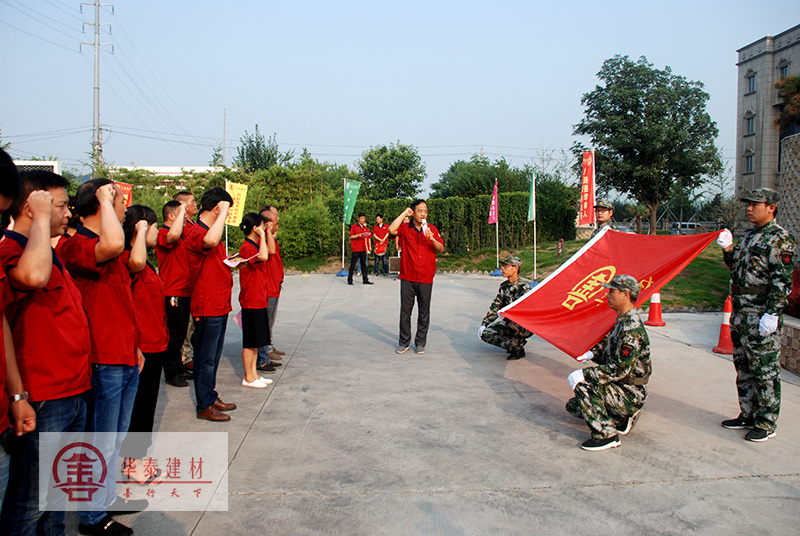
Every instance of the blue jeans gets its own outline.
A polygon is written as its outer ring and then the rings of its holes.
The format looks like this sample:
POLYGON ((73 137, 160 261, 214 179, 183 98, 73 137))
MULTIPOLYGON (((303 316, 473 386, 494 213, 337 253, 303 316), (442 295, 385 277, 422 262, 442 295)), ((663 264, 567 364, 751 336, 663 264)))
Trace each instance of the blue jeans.
MULTIPOLYGON (((137 365, 116 365, 92 364, 92 389, 85 394, 87 405, 87 413, 86 432, 117 432, 113 437, 105 434, 95 441, 95 445, 103 454, 108 462, 116 467, 120 449, 129 428, 131 414, 138 388, 139 372, 137 365)), ((105 515, 105 509, 116 500, 116 471, 109 471, 108 478, 107 494, 95 493, 91 503, 92 511, 79 511, 80 522, 84 524, 94 524, 100 522, 105 515)))
POLYGON ((52 511, 39 511, 39 455, 50 452, 52 457, 59 444, 40 442, 40 433, 49 432, 81 432, 85 429, 86 406, 81 394, 71 397, 41 402, 35 402, 31 404, 36 413, 36 429, 18 438, 20 444, 17 452, 13 454, 9 478, 9 483, 0 517, 0 533, 32 536, 36 534, 61 535, 65 533, 64 512, 52 511))
POLYGON ((3 448, 0 448, 0 506, 3 504, 4 497, 8 482, 10 462, 10 457, 3 448))
MULTIPOLYGON (((275 321, 279 299, 278 297, 268 297, 268 305, 267 316, 269 323, 269 329, 270 341, 273 341, 273 328, 275 321)), ((272 344, 258 348, 257 366, 262 366, 267 364, 271 361, 268 356, 268 354, 272 349, 272 344)))
POLYGON ((375 255, 374 274, 377 275, 380 273, 379 266, 382 262, 382 270, 384 275, 388 275, 388 269, 387 254, 385 253, 380 255, 376 254, 375 255))
POLYGON ((222 353, 226 331, 228 314, 222 316, 210 317, 201 317, 195 320, 195 329, 192 339, 192 344, 195 350, 193 371, 195 387, 197 414, 212 406, 219 396, 215 389, 217 371, 222 353))

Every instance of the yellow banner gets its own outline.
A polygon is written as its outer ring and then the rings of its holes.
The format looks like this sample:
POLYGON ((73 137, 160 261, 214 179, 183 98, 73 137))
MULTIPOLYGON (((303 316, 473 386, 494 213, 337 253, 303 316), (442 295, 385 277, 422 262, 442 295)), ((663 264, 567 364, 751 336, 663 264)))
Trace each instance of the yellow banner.
POLYGON ((226 191, 230 194, 233 199, 233 203, 228 212, 226 220, 226 225, 238 226, 243 218, 245 201, 247 192, 247 185, 238 184, 230 182, 226 184, 226 191))

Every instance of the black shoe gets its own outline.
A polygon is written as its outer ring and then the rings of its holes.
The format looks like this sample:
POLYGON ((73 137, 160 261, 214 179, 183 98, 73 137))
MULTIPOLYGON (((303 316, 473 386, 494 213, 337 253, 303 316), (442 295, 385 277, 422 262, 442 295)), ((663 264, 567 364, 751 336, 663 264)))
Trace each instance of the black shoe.
POLYGON ((178 375, 173 378, 166 380, 167 384, 177 387, 188 387, 188 382, 182 375, 178 375))
POLYGON ((626 418, 621 422, 617 426, 617 430, 619 434, 624 436, 628 434, 632 430, 641 411, 641 409, 630 416, 626 418))
POLYGON ((267 364, 274 366, 272 367, 278 368, 282 367, 282 363, 278 361, 271 361, 267 364))
POLYGON ((762 442, 766 441, 771 438, 776 436, 776 431, 768 432, 760 427, 755 427, 747 433, 745 437, 746 440, 756 442, 762 442))
POLYGON ((607 450, 619 446, 620 444, 619 436, 616 435, 612 437, 603 439, 590 439, 581 444, 581 448, 588 451, 598 451, 607 450))
POLYGON ((181 374, 182 377, 187 380, 193 380, 193 372, 188 370, 187 370, 182 373, 181 374))
POLYGON ((272 374, 277 372, 277 370, 273 365, 272 363, 268 363, 266 364, 257 366, 257 370, 260 372, 263 372, 268 374, 272 374))
POLYGON ((754 418, 743 418, 740 413, 740 416, 734 419, 725 420, 720 423, 724 428, 737 430, 739 429, 752 428, 754 425, 754 418))
POLYGON ((368 280, 366 281, 364 281, 363 284, 368 285, 373 285, 374 283, 368 280))
POLYGON ((519 349, 521 350, 512 350, 507 358, 509 360, 517 360, 525 357, 525 353, 524 349, 519 349))
POLYGON ((149 503, 146 499, 142 499, 128 500, 122 497, 118 496, 112 505, 108 507, 107 514, 110 516, 123 515, 136 513, 144 511, 147 507, 149 503))
POLYGON ((349 285, 353 285, 354 283, 352 281, 348 281, 347 284, 349 285))
POLYGON ((115 521, 111 516, 107 515, 99 522, 91 525, 79 524, 79 533, 83 535, 92 536, 130 536, 134 533, 132 529, 115 521))

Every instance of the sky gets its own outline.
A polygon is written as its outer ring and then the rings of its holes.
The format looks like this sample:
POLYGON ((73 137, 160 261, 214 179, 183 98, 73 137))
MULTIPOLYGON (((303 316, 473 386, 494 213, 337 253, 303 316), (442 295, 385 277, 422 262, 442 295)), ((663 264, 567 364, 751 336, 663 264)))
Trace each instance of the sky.
MULTIPOLYGON (((617 54, 646 58, 658 68, 671 67, 674 74, 702 82, 710 96, 707 109, 719 129, 718 145, 728 166, 734 165, 737 81, 736 50, 766 36, 778 34, 800 23, 800 4, 795 0, 708 0, 573 2, 501 1, 309 1, 103 0, 101 11, 101 43, 100 64, 100 103, 104 160, 115 166, 205 166, 225 139, 226 163, 231 164, 241 137, 257 125, 266 136, 275 135, 281 151, 307 149, 315 159, 355 167, 363 152, 374 146, 399 142, 415 146, 426 165, 425 189, 455 162, 481 152, 492 160, 504 158, 515 166, 532 165, 546 168, 545 160, 568 150, 576 139, 572 127, 584 117, 580 97, 595 88, 602 63, 617 54)), ((0 48, 5 75, 0 86, 0 141, 12 143, 8 151, 15 159, 55 156, 68 168, 84 171, 92 141, 94 56, 93 39, 94 8, 73 0, 0 0, 0 48)))

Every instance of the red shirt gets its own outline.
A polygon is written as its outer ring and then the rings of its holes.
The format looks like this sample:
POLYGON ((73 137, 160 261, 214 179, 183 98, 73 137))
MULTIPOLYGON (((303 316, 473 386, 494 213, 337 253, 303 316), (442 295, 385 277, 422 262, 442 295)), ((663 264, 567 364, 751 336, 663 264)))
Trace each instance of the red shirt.
POLYGON ((90 355, 92 363, 111 365, 125 365, 132 366, 138 364, 137 351, 139 339, 134 310, 130 273, 127 266, 119 256, 99 264, 96 261, 95 250, 100 237, 80 224, 77 231, 64 245, 62 251, 64 263, 74 278, 82 296, 83 306, 89 325, 91 340, 91 350, 90 355))
MULTIPOLYGON (((239 302, 242 308, 247 309, 262 309, 268 307, 267 285, 268 283, 268 272, 267 261, 258 261, 254 258, 240 266, 239 272, 240 276, 240 287, 239 302)), ((259 248, 257 244, 249 239, 246 238, 240 249, 239 257, 244 258, 250 258, 259 253, 259 248)))
MULTIPOLYGON (((140 350, 144 353, 158 353, 166 350, 169 337, 166 322, 164 284, 152 264, 148 261, 145 267, 140 271, 131 275, 132 279, 131 289, 134 301, 134 306, 137 325, 140 336, 140 350)), ((126 249, 119 257, 127 264, 131 251, 126 249)))
POLYGON ((385 254, 388 248, 388 240, 380 244, 377 239, 383 239, 389 235, 388 225, 385 223, 373 226, 372 231, 374 237, 376 238, 375 243, 375 253, 379 255, 385 254))
POLYGON ((350 238, 351 250, 354 252, 369 251, 369 237, 372 235, 366 225, 362 226, 357 222, 351 226, 349 234, 350 234, 350 238), (354 236, 356 235, 360 235, 366 233, 368 236, 354 236))
MULTIPOLYGON (((397 235, 401 237, 402 250, 400 268, 400 279, 412 282, 432 284, 436 269, 436 252, 430 241, 421 230, 417 230, 412 219, 407 225, 400 224, 397 235)), ((437 228, 429 222, 428 227, 437 241, 443 243, 442 239, 437 228)))
MULTIPOLYGON (((72 278, 54 253, 50 279, 44 288, 33 290, 20 290, 13 288, 10 277, 5 284, 9 290, 3 301, 12 334, 17 362, 25 389, 31 402, 58 399, 76 395, 90 389, 90 333, 79 290, 72 278)), ((6 232, 6 238, 0 244, 0 261, 6 270, 17 265, 27 243, 27 238, 15 232, 6 232)))
MULTIPOLYGON (((10 420, 8 416, 10 401, 4 389, 0 389, 0 432, 5 431, 10 425, 10 420)), ((5 386, 6 378, 6 359, 4 345, 4 333, 0 333, 0 386, 5 386)), ((8 291, 5 271, 0 270, 0 285, 2 296, 6 295, 8 291)), ((0 300, 0 316, 4 315, 4 300, 0 300)))
POLYGON ((159 229, 155 250, 159 265, 159 274, 164 284, 164 292, 165 296, 191 297, 193 279, 185 246, 185 240, 183 235, 176 241, 172 243, 167 243, 167 235, 170 227, 164 226, 159 229))
POLYGON ((266 261, 268 274, 267 285, 267 294, 268 298, 280 298, 281 286, 284 279, 284 269, 280 253, 279 243, 275 240, 275 248, 276 250, 274 254, 270 254, 268 260, 266 261))
POLYGON ((209 229, 202 221, 196 224, 197 229, 186 238, 186 245, 188 252, 200 261, 194 289, 191 298, 191 313, 193 317, 209 317, 222 316, 232 312, 231 302, 232 274, 230 268, 222 262, 227 258, 225 244, 221 241, 212 249, 203 249, 203 240, 209 229))

